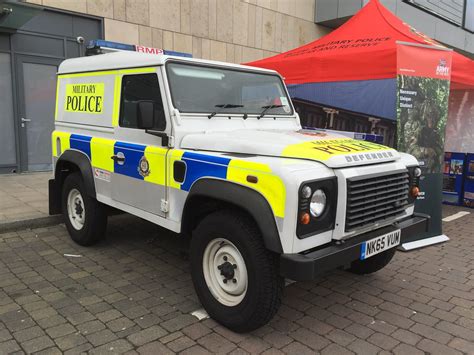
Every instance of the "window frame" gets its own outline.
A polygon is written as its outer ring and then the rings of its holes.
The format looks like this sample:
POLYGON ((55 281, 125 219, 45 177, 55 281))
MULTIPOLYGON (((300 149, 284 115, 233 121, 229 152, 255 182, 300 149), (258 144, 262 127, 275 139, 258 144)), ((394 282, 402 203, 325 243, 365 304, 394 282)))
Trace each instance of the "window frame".
POLYGON ((474 33, 474 28, 470 29, 466 27, 467 5, 468 0, 464 0, 463 3, 463 12, 462 16, 461 23, 457 23, 457 22, 453 20, 441 15, 434 11, 417 3, 412 0, 401 0, 406 4, 412 6, 428 14, 444 21, 456 27, 462 28, 464 30, 470 33, 474 33))
MULTIPOLYGON (((470 0, 464 0, 463 19, 462 28, 467 31, 471 33, 474 33, 474 13, 473 11, 472 17, 473 15, 473 28, 471 29, 467 27, 466 28, 467 13, 467 9, 468 1, 470 0)), ((474 11, 474 1, 472 5, 472 10, 474 11)))
MULTIPOLYGON (((167 60, 165 66, 166 78, 170 96, 171 102, 173 108, 178 110, 180 113, 185 114, 208 115, 211 111, 202 112, 190 111, 183 111, 179 110, 176 106, 173 92, 173 88, 170 82, 169 68, 169 64, 179 64, 197 67, 214 69, 229 70, 233 70, 239 72, 263 75, 275 77, 279 80, 282 85, 291 110, 291 112, 283 114, 267 113, 266 116, 279 116, 286 117, 295 115, 295 110, 290 96, 287 88, 281 76, 277 74, 271 73, 267 73, 256 70, 249 69, 235 68, 226 66, 218 65, 214 65, 206 63, 199 63, 176 60, 167 60)), ((258 116, 258 113, 235 113, 223 111, 218 114, 229 115, 239 115, 258 116)))
POLYGON ((160 97, 155 100, 155 102, 159 102, 161 104, 163 115, 164 126, 161 128, 154 127, 150 130, 158 132, 165 132, 168 126, 165 110, 165 105, 163 99, 162 85, 160 85, 160 80, 158 72, 145 72, 141 73, 134 73, 126 74, 122 75, 121 79, 120 88, 120 102, 119 113, 118 126, 121 128, 126 129, 143 130, 138 127, 128 127, 123 125, 123 116, 124 96, 125 98, 124 92, 125 92, 124 88, 125 78, 130 77, 134 77, 148 75, 154 75, 156 78, 157 89, 160 97))

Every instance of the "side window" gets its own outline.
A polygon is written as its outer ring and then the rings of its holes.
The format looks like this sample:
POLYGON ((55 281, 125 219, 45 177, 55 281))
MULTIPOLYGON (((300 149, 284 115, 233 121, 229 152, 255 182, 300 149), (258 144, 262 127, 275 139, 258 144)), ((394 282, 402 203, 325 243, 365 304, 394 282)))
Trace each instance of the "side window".
POLYGON ((121 127, 130 128, 138 128, 137 121, 137 107, 139 101, 153 101, 155 105, 155 130, 164 130, 166 127, 166 122, 162 100, 157 75, 154 73, 148 74, 126 75, 122 77, 122 88, 121 101, 120 118, 119 123, 121 127))

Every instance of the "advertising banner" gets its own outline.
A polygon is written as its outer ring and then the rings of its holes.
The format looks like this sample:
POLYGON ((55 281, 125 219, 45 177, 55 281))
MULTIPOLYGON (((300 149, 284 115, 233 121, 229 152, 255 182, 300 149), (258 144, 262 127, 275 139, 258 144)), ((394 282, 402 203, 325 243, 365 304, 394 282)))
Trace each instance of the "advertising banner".
POLYGON ((423 177, 420 183, 421 192, 415 204, 415 212, 424 213, 431 216, 430 230, 423 236, 416 236, 417 239, 442 235, 441 218, 442 184, 443 178, 442 174, 444 162, 444 146, 445 132, 448 115, 448 107, 452 61, 452 51, 442 47, 420 45, 398 42, 397 47, 397 80, 398 84, 397 97, 397 130, 398 150, 414 155, 419 161, 423 171, 423 177))
POLYGON ((446 135, 445 150, 449 152, 474 153, 474 90, 470 90, 451 90, 449 106, 448 119, 446 130, 446 135))

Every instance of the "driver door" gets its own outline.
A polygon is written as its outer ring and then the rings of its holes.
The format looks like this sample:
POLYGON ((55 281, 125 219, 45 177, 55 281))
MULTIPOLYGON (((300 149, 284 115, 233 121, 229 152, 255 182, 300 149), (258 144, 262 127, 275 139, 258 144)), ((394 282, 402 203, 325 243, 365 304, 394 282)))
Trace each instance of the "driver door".
POLYGON ((166 156, 168 148, 162 146, 162 138, 150 134, 139 127, 137 116, 138 101, 153 101, 155 109, 154 131, 166 131, 167 125, 158 74, 154 71, 151 73, 147 72, 128 75, 123 75, 121 88, 119 124, 115 129, 114 159, 114 171, 112 193, 113 200, 151 214, 165 216, 160 207, 161 201, 166 199, 165 175, 166 171, 166 156))

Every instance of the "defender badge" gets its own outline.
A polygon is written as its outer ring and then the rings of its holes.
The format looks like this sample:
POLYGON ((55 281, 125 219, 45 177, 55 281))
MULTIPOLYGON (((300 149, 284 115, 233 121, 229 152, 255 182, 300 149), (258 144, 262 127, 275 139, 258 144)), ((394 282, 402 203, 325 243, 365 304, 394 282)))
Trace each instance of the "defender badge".
POLYGON ((148 161, 145 156, 142 156, 142 157, 139 162, 138 170, 139 174, 143 177, 147 177, 150 173, 149 165, 148 161))

